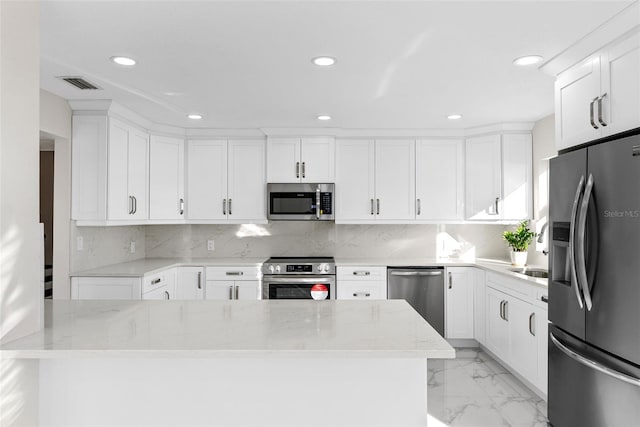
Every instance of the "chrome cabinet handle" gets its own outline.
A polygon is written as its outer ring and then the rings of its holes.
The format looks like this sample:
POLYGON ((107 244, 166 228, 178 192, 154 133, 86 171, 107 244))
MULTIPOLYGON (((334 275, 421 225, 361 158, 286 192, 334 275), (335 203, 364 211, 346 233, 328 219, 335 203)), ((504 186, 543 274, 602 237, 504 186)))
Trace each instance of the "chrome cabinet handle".
POLYGON ((157 279, 154 279, 151 281, 151 285, 155 285, 161 282, 161 278, 156 278, 157 279))
POLYGON ((243 272, 241 271, 229 271, 225 272, 225 275, 230 276, 242 276, 243 274, 243 272))
POLYGON ((603 109, 602 102, 605 96, 607 96, 607 93, 605 93, 599 97, 598 98, 598 121, 603 127, 607 126, 607 124, 603 119, 603 109))
MULTIPOLYGON (((493 212, 488 212, 488 215, 499 215, 499 202, 500 198, 498 197, 496 197, 493 204, 493 212)), ((491 209, 489 208, 488 210, 490 211, 491 209)))
POLYGON ((180 213, 178 214, 183 215, 184 213, 184 200, 185 199, 181 198, 179 200, 180 209, 180 213))
POLYGON ((451 289, 452 289, 452 274, 450 271, 448 274, 448 286, 449 284, 448 288, 451 289))
POLYGON ((229 286, 229 300, 233 300, 233 292, 234 286, 229 286))
POLYGON ((594 108, 594 104, 598 99, 598 97, 595 98, 590 101, 590 121, 591 125, 594 129, 598 129, 599 128, 597 124, 595 123, 594 108))
POLYGON ((536 334, 534 330, 533 329, 533 321, 535 318, 535 312, 533 313, 531 313, 529 317, 529 332, 532 336, 536 336, 536 334))
POLYGON ((300 178, 300 162, 296 162, 296 178, 300 178))
POLYGON ((232 198, 228 199, 228 214, 231 215, 232 215, 232 199, 230 199, 232 198))
POLYGON ((547 303, 548 303, 548 297, 543 295, 544 296, 540 296, 542 297, 540 298, 542 302, 547 303))
POLYGON ((378 197, 376 200, 376 214, 379 215, 380 213, 380 200, 378 197))
POLYGON ((555 346, 567 356, 589 368, 596 370, 606 375, 610 376, 619 380, 640 388, 640 379, 631 376, 605 366, 600 363, 596 362, 585 357, 570 349, 561 343, 559 341, 551 332, 549 335, 550 339, 555 346))
POLYGON ((353 271, 352 275, 353 274, 355 276, 368 276, 370 275, 370 271, 353 271))
POLYGON ((421 200, 418 198, 416 201, 416 213, 417 215, 421 215, 421 200))
POLYGON ((366 298, 371 296, 371 294, 367 292, 361 292, 357 293, 353 293, 353 297, 364 297, 366 298))
POLYGON ((571 286, 574 287, 575 292, 579 307, 582 310, 584 306, 579 286, 577 275, 575 245, 575 231, 577 220, 578 208, 585 181, 584 176, 581 176, 575 195, 570 218, 569 253, 569 258, 571 281, 571 286))
POLYGON ((590 174, 585 188, 578 220, 577 251, 577 270, 579 281, 587 310, 590 311, 592 308, 592 301, 589 288, 586 270, 585 250, 586 228, 586 219, 594 182, 592 173, 590 174))
POLYGON ((223 199, 223 215, 226 215, 226 199, 223 199))
POLYGON ((133 214, 133 197, 131 196, 129 196, 129 210, 128 214, 130 215, 133 214))
POLYGON ((239 298, 239 287, 237 284, 235 287, 235 299, 238 300, 239 298))
MULTIPOLYGON (((321 199, 321 193, 319 185, 316 189, 316 219, 320 220, 321 212, 321 205, 320 207, 321 199)), ((303 173, 303 178, 304 176, 304 172, 303 173)), ((303 168, 303 172, 304 171, 304 167, 303 168)), ((303 161, 303 167, 304 163, 303 161)))
POLYGON ((302 178, 305 178, 306 176, 306 162, 302 162, 302 178))
POLYGON ((504 305, 504 320, 508 322, 509 321, 508 310, 508 305, 509 301, 505 300, 504 305))
POLYGON ((374 199, 370 199, 371 207, 371 215, 374 215, 374 199))
POLYGON ((499 203, 500 199, 501 198, 497 197, 495 199, 495 215, 499 215, 499 203))
POLYGON ((504 306, 505 301, 503 299, 500 303, 499 314, 500 318, 504 320, 504 318, 503 314, 504 306))
POLYGON ((197 275, 197 289, 202 289, 202 272, 198 272, 197 275))
POLYGON ((134 196, 132 196, 133 200, 133 213, 134 215, 137 211, 137 198, 134 196))
POLYGON ((170 293, 167 291, 164 292, 166 296, 166 300, 170 300, 170 293))

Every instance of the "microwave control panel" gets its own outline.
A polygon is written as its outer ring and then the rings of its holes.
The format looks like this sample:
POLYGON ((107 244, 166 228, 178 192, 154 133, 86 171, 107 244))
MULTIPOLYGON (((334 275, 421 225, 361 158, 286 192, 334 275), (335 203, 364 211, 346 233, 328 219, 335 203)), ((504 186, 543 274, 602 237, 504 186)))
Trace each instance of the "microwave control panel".
POLYGON ((321 203, 320 210, 321 214, 331 215, 333 213, 332 210, 332 194, 327 192, 323 192, 325 193, 321 193, 321 203))

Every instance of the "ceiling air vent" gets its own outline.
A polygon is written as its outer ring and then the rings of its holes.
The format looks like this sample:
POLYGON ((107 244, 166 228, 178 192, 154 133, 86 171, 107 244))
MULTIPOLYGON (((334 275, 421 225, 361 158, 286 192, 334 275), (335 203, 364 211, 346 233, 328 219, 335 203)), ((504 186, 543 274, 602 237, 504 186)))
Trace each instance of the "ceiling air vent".
POLYGON ((79 77, 62 76, 58 78, 82 90, 100 90, 101 88, 89 82, 83 78, 79 77))

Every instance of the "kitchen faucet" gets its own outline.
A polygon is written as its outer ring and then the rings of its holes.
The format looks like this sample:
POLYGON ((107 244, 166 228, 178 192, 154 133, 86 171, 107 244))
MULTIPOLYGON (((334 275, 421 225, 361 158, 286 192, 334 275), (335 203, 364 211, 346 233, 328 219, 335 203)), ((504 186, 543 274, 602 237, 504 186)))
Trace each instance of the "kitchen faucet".
MULTIPOLYGON (((541 228, 540 232, 538 236, 537 242, 540 243, 544 243, 544 235, 548 226, 548 222, 545 222, 541 228)), ((545 255, 548 255, 548 249, 543 249, 542 253, 545 255)))

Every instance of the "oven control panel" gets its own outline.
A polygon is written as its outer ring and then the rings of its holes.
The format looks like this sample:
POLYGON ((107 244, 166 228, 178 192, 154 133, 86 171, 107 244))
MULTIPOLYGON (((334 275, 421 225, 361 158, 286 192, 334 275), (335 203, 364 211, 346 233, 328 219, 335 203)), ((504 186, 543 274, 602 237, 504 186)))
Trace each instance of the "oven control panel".
POLYGON ((266 275, 335 275, 335 264, 332 259, 323 258, 321 259, 310 259, 309 262, 304 262, 300 259, 297 259, 289 261, 271 258, 262 265, 262 273, 266 275))

